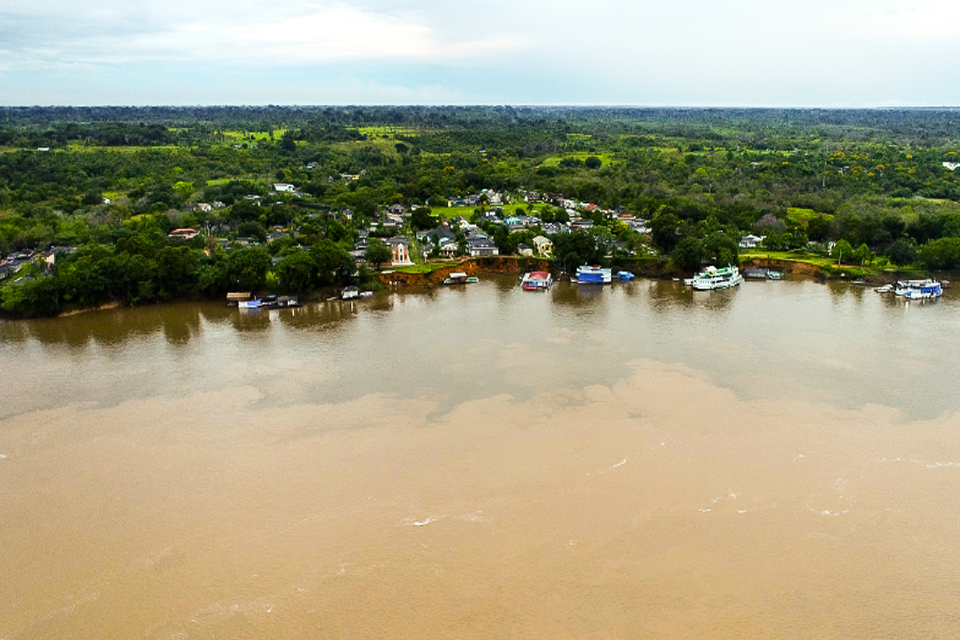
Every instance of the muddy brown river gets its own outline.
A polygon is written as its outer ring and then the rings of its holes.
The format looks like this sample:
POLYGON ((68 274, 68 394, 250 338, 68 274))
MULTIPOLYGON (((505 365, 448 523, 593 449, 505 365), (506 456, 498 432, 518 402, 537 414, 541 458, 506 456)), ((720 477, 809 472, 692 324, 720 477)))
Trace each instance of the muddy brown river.
POLYGON ((514 277, 428 291, 381 292, 369 300, 318 303, 300 309, 246 312, 216 304, 184 304, 86 313, 60 319, 0 323, 0 639, 55 638, 950 638, 960 636, 960 289, 930 303, 911 303, 852 285, 800 279, 746 283, 731 292, 693 292, 674 282, 644 280, 601 287, 558 285, 548 293, 522 292, 514 277))

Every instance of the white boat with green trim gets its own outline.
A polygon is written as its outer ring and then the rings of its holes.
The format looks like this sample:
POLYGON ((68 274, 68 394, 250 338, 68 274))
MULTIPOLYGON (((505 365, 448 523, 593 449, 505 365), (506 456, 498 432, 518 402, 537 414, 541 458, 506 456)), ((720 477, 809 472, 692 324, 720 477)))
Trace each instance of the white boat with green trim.
POLYGON ((710 266, 694 276, 692 283, 693 290, 710 290, 730 288, 739 285, 743 279, 738 268, 734 266, 730 266, 718 269, 714 266, 710 266))

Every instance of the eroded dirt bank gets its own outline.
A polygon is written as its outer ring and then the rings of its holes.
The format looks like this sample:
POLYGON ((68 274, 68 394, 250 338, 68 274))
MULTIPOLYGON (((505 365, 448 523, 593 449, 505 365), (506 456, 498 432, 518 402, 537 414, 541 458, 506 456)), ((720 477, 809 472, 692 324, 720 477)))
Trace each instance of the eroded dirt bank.
POLYGON ((519 274, 534 270, 551 270, 551 262, 547 260, 528 258, 497 257, 466 260, 462 262, 452 263, 430 273, 413 273, 389 272, 379 274, 381 282, 387 286, 432 286, 439 285, 453 273, 465 273, 472 276, 484 273, 519 274))
POLYGON ((770 268, 789 273, 800 274, 814 276, 821 276, 822 270, 817 265, 806 263, 763 258, 757 258, 742 263, 740 267, 742 270, 746 268, 770 268))

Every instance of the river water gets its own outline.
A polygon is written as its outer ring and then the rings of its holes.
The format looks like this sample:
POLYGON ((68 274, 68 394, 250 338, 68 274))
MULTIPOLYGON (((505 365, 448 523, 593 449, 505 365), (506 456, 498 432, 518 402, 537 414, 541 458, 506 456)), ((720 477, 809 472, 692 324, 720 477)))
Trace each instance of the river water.
POLYGON ((4 375, 0 432, 0 638, 279 638, 436 637, 440 638, 785 637, 818 638, 960 636, 960 373, 960 290, 920 305, 847 284, 798 279, 746 283, 731 292, 692 292, 676 282, 643 280, 601 287, 558 285, 548 293, 522 292, 513 277, 490 276, 473 285, 421 291, 383 292, 367 300, 313 304, 300 309, 246 312, 216 304, 186 304, 104 311, 57 319, 0 323, 0 368, 4 375))

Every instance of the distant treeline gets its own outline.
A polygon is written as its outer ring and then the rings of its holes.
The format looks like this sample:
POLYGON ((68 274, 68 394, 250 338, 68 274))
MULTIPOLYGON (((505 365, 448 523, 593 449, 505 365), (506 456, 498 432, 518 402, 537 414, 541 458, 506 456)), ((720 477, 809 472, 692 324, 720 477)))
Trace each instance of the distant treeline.
POLYGON ((305 127, 320 126, 350 127, 384 124, 435 129, 440 128, 479 129, 508 126, 555 127, 586 125, 609 133, 641 131, 668 136, 680 135, 718 141, 727 139, 730 128, 776 139, 794 138, 801 133, 849 141, 861 141, 881 136, 897 136, 902 142, 909 141, 937 143, 956 138, 960 119, 960 108, 806 109, 664 108, 529 106, 267 106, 130 107, 120 106, 80 107, 0 107, 0 125, 12 127, 75 123, 157 124, 166 127, 220 126, 263 130, 269 126, 305 127))

